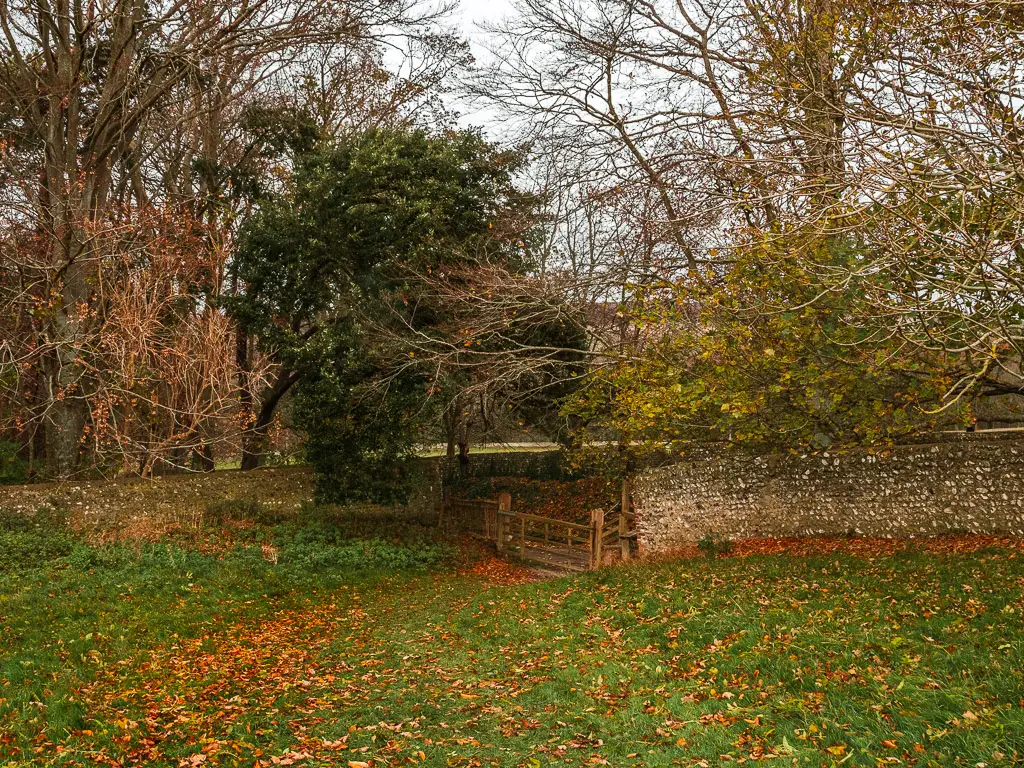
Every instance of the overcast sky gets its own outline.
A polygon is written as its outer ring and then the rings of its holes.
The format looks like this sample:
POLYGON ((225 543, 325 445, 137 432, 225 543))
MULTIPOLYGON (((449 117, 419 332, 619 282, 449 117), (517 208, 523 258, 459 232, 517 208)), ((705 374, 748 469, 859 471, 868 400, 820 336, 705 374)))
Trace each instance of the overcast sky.
MULTIPOLYGON (((481 61, 486 57, 481 44, 483 36, 477 28, 479 22, 496 22, 511 14, 512 10, 511 0, 461 0, 457 17, 464 36, 469 40, 473 54, 481 61)), ((483 127, 486 134, 493 139, 498 139, 501 131, 495 124, 496 120, 494 113, 486 110, 479 110, 461 102, 454 105, 455 109, 461 113, 460 124, 466 127, 483 127)))
POLYGON ((510 15, 511 9, 511 0, 461 0, 460 9, 461 23, 465 34, 472 42, 478 35, 475 24, 479 22, 491 22, 500 20, 504 16, 510 15))

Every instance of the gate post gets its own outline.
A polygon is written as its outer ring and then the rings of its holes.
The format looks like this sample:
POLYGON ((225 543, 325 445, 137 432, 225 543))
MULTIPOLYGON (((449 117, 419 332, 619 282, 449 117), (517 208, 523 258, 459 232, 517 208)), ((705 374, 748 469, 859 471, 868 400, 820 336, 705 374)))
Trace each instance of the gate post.
POLYGON ((509 518, 505 513, 511 512, 511 496, 508 492, 503 492, 498 495, 498 506, 496 526, 497 550, 502 553, 505 549, 505 534, 506 528, 509 518))
POLYGON ((590 569, 593 570, 600 566, 602 558, 602 540, 604 520, 604 509, 597 509, 591 511, 591 548, 590 569))

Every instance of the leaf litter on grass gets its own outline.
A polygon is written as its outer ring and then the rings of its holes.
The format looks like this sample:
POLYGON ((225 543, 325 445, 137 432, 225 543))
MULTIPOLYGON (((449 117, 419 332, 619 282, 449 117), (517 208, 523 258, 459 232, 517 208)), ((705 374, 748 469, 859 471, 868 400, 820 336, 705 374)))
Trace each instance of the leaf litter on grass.
POLYGON ((82 764, 251 765, 546 765, 716 765, 767 760, 824 765, 1009 765, 1024 758, 1024 598, 1024 568, 1016 551, 961 543, 934 554, 897 548, 796 558, 774 554, 715 561, 644 562, 553 581, 503 586, 500 566, 482 560, 481 573, 402 576, 312 594, 298 607, 244 620, 204 636, 162 644, 104 666, 75 693, 89 703, 91 726, 62 740, 63 761, 82 764))

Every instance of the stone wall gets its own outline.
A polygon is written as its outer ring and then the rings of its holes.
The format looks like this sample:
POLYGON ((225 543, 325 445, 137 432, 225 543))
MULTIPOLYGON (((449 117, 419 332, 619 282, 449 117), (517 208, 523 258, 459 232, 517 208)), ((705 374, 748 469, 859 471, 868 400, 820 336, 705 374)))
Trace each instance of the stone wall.
POLYGON ((87 532, 126 532, 125 536, 133 536, 132 531, 159 533, 181 525, 194 525, 200 521, 210 505, 228 500, 258 501, 265 507, 287 513, 298 511, 302 503, 312 499, 313 475, 305 468, 269 468, 250 471, 229 470, 158 477, 153 479, 125 478, 110 480, 78 480, 59 483, 43 483, 15 486, 0 486, 0 512, 30 514, 41 508, 53 508, 66 511, 73 525, 87 532))
POLYGON ((885 537, 906 537, 958 532, 1024 535, 1024 436, 1019 431, 1000 434, 951 435, 935 442, 834 454, 752 456, 735 452, 723 452, 640 473, 635 480, 634 495, 640 544, 645 552, 658 552, 692 544, 706 535, 730 538, 749 538, 852 534, 885 537))
POLYGON ((469 465, 462 467, 456 462, 454 468, 456 476, 478 478, 505 477, 529 477, 537 479, 556 479, 562 471, 562 452, 557 449, 532 451, 528 450, 484 452, 475 452, 471 449, 469 455, 469 465))
MULTIPOLYGON (((107 480, 85 480, 5 486, 0 484, 0 510, 30 514, 42 506, 67 510, 75 522, 83 525, 118 526, 128 521, 157 520, 160 524, 198 520, 211 504, 228 500, 257 501, 266 507, 287 513, 296 512, 314 497, 314 476, 307 467, 280 467, 247 471, 233 470, 160 476, 149 479, 132 477, 107 480)), ((411 493, 407 504, 396 509, 417 515, 436 514, 440 507, 445 473, 444 458, 418 456, 411 461, 411 493)), ((557 465, 559 453, 522 451, 472 456, 471 463, 475 476, 485 477, 545 470, 548 465, 557 465)))
MULTIPOLYGON (((161 476, 149 479, 131 477, 108 480, 87 480, 0 487, 0 509, 28 512, 42 506, 66 509, 75 517, 116 518, 148 516, 190 519, 202 513, 210 504, 229 500, 256 501, 267 507, 287 513, 298 511, 303 504, 312 502, 314 494, 314 476, 307 467, 281 467, 246 471, 234 470, 161 476)), ((415 458, 412 463, 412 489, 406 509, 414 513, 436 512, 441 502, 443 480, 437 458, 415 458)))

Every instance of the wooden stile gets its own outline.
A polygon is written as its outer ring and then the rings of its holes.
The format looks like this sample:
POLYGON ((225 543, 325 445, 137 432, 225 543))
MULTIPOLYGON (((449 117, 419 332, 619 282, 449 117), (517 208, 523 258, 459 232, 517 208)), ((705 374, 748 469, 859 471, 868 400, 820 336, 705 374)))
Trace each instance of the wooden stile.
POLYGON ((456 525, 463 530, 480 535, 487 540, 495 543, 499 553, 513 552, 522 560, 573 570, 590 570, 601 566, 605 550, 621 551, 620 533, 623 525, 622 515, 606 517, 605 511, 600 509, 591 511, 589 523, 575 523, 548 517, 511 511, 511 495, 503 493, 493 500, 467 499, 454 498, 445 492, 441 515, 447 525, 456 525))

